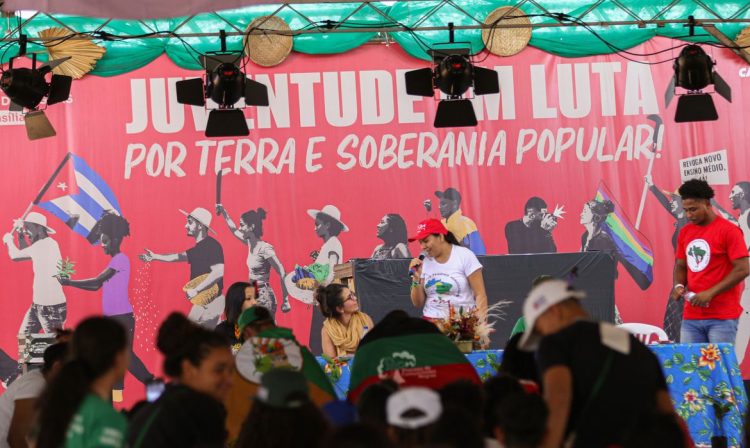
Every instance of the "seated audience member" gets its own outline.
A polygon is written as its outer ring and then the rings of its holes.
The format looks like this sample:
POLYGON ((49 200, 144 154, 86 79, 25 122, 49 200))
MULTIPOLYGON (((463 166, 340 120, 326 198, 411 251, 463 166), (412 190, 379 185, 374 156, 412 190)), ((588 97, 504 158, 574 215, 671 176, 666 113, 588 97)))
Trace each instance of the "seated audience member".
POLYGON ((499 374, 487 380, 483 385, 485 399, 483 409, 483 432, 485 439, 485 446, 488 448, 498 446, 495 436, 494 429, 497 424, 496 417, 497 419, 496 408, 506 399, 515 394, 525 392, 518 379, 510 375, 503 373, 499 374))
POLYGON ((243 340, 239 327, 238 322, 239 317, 243 311, 256 304, 258 292, 257 289, 257 282, 250 283, 244 282, 234 282, 228 289, 226 295, 225 309, 224 311, 226 319, 216 326, 216 330, 224 335, 230 341, 232 349, 232 353, 236 354, 242 344, 243 340))
POLYGON ((30 430, 34 419, 36 402, 48 382, 52 380, 59 370, 67 353, 67 343, 55 343, 46 348, 43 355, 43 366, 39 369, 32 370, 16 379, 0 397, 0 448, 13 447, 27 447, 26 437, 30 430))
POLYGON ((354 354, 364 334, 374 326, 372 319, 366 314, 360 311, 357 297, 350 289, 340 284, 333 283, 326 286, 319 286, 315 292, 315 300, 319 303, 321 312, 325 318, 321 332, 321 337, 323 353, 332 358, 343 356, 350 356, 354 354))
POLYGON ((222 447, 226 439, 225 422, 226 412, 222 404, 231 387, 234 363, 228 340, 222 335, 195 324, 182 314, 174 312, 162 323, 157 336, 157 347, 164 356, 163 372, 172 380, 167 385, 163 394, 153 403, 145 407, 133 418, 128 437, 130 448, 167 447, 222 447))
POLYGON ((438 448, 481 448, 485 447, 483 438, 479 430, 479 423, 475 419, 464 407, 452 406, 448 408, 444 408, 442 413, 430 435, 430 444, 427 446, 438 448))
POLYGON ((398 384, 392 380, 384 380, 366 387, 360 395, 356 405, 359 419, 359 421, 384 431, 387 427, 387 420, 386 405, 389 397, 398 390, 398 384))
POLYGON ((387 405, 388 434, 397 447, 404 448, 422 447, 430 441, 431 435, 443 411, 440 397, 436 391, 423 387, 407 387, 394 393, 388 398, 387 405))
POLYGON ((499 444, 504 448, 536 448, 540 446, 545 435, 547 422, 548 410, 543 398, 537 394, 530 394, 523 392, 516 392, 506 398, 495 407, 495 416, 492 423, 494 435, 499 444))
POLYGON ((60 368, 57 375, 52 379, 39 399, 38 434, 34 444, 38 448, 48 448, 101 447, 120 448, 126 445, 125 439, 127 424, 125 417, 113 409, 110 401, 112 388, 126 373, 128 365, 129 343, 125 328, 113 319, 104 317, 93 317, 83 320, 74 331, 70 344, 71 359, 60 368))
POLYGON ((549 280, 537 286, 531 291, 524 304, 524 314, 527 326, 519 345, 524 350, 536 350, 543 383, 544 398, 549 410, 548 428, 544 446, 557 448, 566 443, 576 447, 601 447, 621 444, 634 422, 645 413, 656 412, 674 414, 672 404, 660 364, 654 354, 634 337, 625 331, 607 323, 590 321, 580 302, 586 295, 574 289, 563 280, 549 280))
MULTIPOLYGON (((238 320, 238 324, 245 342, 240 350, 240 354, 245 348, 245 344, 253 344, 253 338, 274 338, 291 340, 299 346, 303 359, 301 371, 307 380, 310 397, 317 406, 321 406, 335 399, 336 394, 330 382, 315 358, 306 347, 298 343, 291 329, 276 326, 269 310, 261 306, 254 306, 242 312, 238 320)), ((256 395, 259 385, 246 379, 236 370, 234 374, 234 379, 232 389, 225 401, 227 413, 226 427, 229 433, 229 442, 235 441, 238 436, 242 425, 254 405, 252 398, 256 395)), ((238 364, 238 369, 242 366, 238 364)))
POLYGON ((457 408, 466 412, 469 417, 471 422, 476 426, 477 430, 482 427, 484 396, 481 385, 465 380, 458 380, 443 387, 439 392, 444 412, 450 408, 457 408))
POLYGON ((506 344, 500 366, 498 372, 510 375, 518 379, 521 384, 527 392, 535 393, 539 393, 541 381, 539 377, 539 372, 533 352, 519 350, 518 345, 523 333, 520 333, 511 337, 506 344))
POLYGON ((384 431, 364 423, 356 423, 339 428, 331 434, 323 446, 330 447, 355 448, 393 448, 393 444, 387 437, 384 431))
POLYGON ((281 448, 314 448, 321 447, 329 429, 328 423, 321 412, 310 399, 307 380, 300 372, 279 369, 269 371, 262 376, 260 386, 254 400, 255 402, 243 425, 235 447, 240 448, 268 447, 281 448))

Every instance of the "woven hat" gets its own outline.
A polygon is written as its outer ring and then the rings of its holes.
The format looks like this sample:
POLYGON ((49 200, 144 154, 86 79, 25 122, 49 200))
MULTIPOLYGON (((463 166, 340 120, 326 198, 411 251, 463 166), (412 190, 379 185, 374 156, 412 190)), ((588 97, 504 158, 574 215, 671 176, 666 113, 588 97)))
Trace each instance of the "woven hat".
POLYGON ((215 230, 213 230, 210 226, 212 220, 212 216, 210 212, 206 209, 201 207, 196 207, 193 211, 189 213, 181 209, 178 210, 184 215, 192 218, 207 228, 212 233, 216 234, 215 230))
POLYGON ((73 38, 68 38, 74 33, 64 28, 56 27, 42 30, 39 35, 47 49, 51 60, 61 59, 67 57, 72 58, 60 65, 53 68, 53 73, 63 75, 70 76, 75 79, 80 79, 94 68, 98 60, 102 58, 106 52, 105 48, 95 44, 91 39, 83 36, 76 36, 73 38))
POLYGON ((262 16, 253 20, 248 26, 243 42, 244 51, 253 62, 261 66, 268 67, 277 65, 284 61, 291 51, 293 44, 293 40, 291 30, 287 23, 281 18, 274 16, 262 16), (257 31, 270 31, 260 33, 257 31), (251 35, 249 32, 255 30, 251 35))
POLYGON ((336 206, 328 204, 324 206, 321 210, 311 209, 307 210, 308 215, 314 219, 316 219, 319 214, 327 215, 330 218, 340 223, 343 227, 343 232, 348 232, 349 230, 348 226, 345 225, 341 219, 341 214, 339 210, 336 206))
POLYGON ((482 29, 482 38, 488 51, 499 56, 511 56, 516 54, 523 50, 528 44, 530 40, 532 30, 531 23, 529 19, 522 10, 509 6, 505 6, 496 9, 489 14, 485 19, 484 24, 491 27, 482 29), (527 27, 522 27, 504 28, 505 25, 530 25, 527 27))
POLYGON ((748 26, 741 30, 738 34, 735 39, 735 43, 739 46, 746 47, 750 45, 750 26, 748 26))
POLYGON ((38 225, 42 227, 46 230, 49 235, 56 234, 55 230, 47 226, 47 220, 45 216, 39 213, 35 212, 30 212, 23 221, 26 223, 32 223, 38 225))

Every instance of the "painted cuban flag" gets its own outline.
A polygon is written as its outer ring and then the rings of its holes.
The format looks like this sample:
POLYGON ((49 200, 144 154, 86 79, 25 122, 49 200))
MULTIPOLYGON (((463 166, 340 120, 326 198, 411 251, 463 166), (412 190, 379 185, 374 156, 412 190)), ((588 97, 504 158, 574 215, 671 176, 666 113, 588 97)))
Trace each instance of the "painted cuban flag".
POLYGON ((95 243, 89 236, 97 221, 107 212, 121 215, 121 209, 116 197, 112 190, 100 175, 89 166, 83 158, 69 152, 64 162, 69 164, 52 179, 54 185, 48 191, 43 200, 36 204, 61 220, 75 232, 95 243))

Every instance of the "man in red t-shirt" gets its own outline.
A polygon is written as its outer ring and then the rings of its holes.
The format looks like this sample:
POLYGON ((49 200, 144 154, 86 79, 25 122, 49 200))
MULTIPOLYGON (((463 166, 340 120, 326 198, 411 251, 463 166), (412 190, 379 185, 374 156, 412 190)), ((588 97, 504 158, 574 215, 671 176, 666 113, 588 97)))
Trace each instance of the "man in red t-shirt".
POLYGON ((686 182, 678 189, 688 222, 681 230, 678 237, 674 275, 674 285, 671 297, 674 301, 685 294, 685 306, 681 331, 681 343, 725 342, 735 343, 738 319, 742 311, 740 300, 743 279, 750 273, 748 261, 748 250, 744 243, 742 231, 735 225, 715 213, 710 203, 715 191, 705 181, 694 179, 686 182))

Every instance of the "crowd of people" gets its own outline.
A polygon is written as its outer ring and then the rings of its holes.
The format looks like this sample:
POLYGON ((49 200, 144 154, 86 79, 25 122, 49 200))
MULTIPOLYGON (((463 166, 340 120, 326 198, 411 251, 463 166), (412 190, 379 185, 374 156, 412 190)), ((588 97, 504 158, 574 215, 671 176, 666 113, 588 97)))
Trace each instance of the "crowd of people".
MULTIPOLYGON (((359 384, 344 402, 337 399, 332 382, 311 352, 297 340, 292 330, 277 326, 264 281, 237 282, 227 289, 223 321, 212 330, 179 313, 171 313, 160 326, 155 345, 163 356, 162 372, 168 379, 161 393, 126 410, 114 409, 126 371, 140 371, 131 351, 134 323, 117 310, 86 319, 44 352, 44 365, 23 375, 0 397, 0 447, 226 447, 390 447, 547 448, 570 447, 687 447, 693 444, 684 421, 675 412, 663 372, 654 354, 632 335, 610 323, 591 320, 583 305, 587 295, 563 279, 539 276, 525 299, 522 316, 505 348, 498 372, 484 383, 437 327, 454 305, 476 310, 482 321, 487 317, 487 301, 480 263, 439 220, 425 220, 411 239, 419 242, 424 254, 410 263, 412 303, 423 310, 423 318, 415 318, 395 309, 376 324, 361 310, 355 292, 341 284, 321 285, 313 292, 324 320, 321 330, 324 355, 332 360, 354 356, 351 379, 359 384), (403 341, 424 341, 426 346, 412 347, 403 341), (418 360, 409 350, 421 350, 425 357, 418 360)), ((673 299, 685 296, 686 310, 682 333, 696 341, 733 340, 740 309, 737 284, 747 276, 747 251, 732 245, 720 253, 721 241, 737 239, 739 233, 710 212, 710 191, 693 181, 680 188, 690 224, 679 234, 673 299), (702 272, 705 268, 717 269, 712 285, 702 272), (708 231, 714 232, 704 247, 695 242, 708 231), (704 250, 713 250, 713 260, 706 260, 704 250), (688 286, 698 293, 686 297, 688 286)), ((129 230, 113 217, 102 248, 114 259, 97 279, 69 281, 67 285, 96 290, 113 278, 111 264, 118 263, 119 243, 129 230)))

